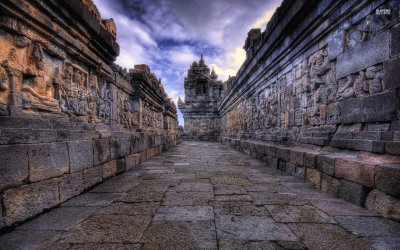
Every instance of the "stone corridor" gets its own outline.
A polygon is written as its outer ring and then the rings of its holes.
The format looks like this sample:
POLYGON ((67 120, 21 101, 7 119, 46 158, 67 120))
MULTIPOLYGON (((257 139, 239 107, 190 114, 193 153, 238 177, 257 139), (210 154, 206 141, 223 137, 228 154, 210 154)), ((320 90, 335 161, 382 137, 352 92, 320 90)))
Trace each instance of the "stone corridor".
POLYGON ((318 191, 310 185, 276 169, 270 168, 261 162, 218 143, 200 142, 183 142, 172 149, 143 163, 141 166, 108 180, 85 193, 66 202, 59 207, 17 227, 12 231, 0 237, 0 249, 373 249, 398 249, 400 242, 400 224, 390 220, 382 219, 369 211, 318 191))

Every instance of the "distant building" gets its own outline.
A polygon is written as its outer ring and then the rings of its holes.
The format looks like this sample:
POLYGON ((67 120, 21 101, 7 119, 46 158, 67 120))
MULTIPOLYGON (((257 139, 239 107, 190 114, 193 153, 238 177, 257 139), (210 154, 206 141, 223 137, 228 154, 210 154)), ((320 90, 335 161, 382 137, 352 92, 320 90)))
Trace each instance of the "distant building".
POLYGON ((184 118, 184 137, 188 139, 215 140, 220 131, 220 118, 218 110, 219 101, 223 98, 225 86, 219 79, 213 68, 210 74, 210 68, 206 65, 202 54, 199 62, 194 61, 191 65, 184 80, 185 95, 185 99, 184 103, 179 97, 178 106, 182 113, 184 118))

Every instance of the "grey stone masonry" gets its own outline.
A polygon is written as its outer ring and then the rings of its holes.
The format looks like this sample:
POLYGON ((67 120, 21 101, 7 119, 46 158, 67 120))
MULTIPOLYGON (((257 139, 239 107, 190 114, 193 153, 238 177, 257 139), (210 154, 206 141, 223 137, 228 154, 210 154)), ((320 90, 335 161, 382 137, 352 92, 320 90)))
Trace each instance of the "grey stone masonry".
POLYGON ((103 19, 93 1, 72 0, 65 2, 56 0, 48 2, 37 0, 28 1, 6 0, 0 2, 1 15, 0 20, 0 222, 0 229, 9 228, 63 203, 109 178, 136 167, 142 162, 179 143, 178 123, 176 107, 160 81, 147 65, 132 65, 133 69, 124 69, 114 63, 119 53, 119 46, 116 39, 116 26, 113 19, 103 19))

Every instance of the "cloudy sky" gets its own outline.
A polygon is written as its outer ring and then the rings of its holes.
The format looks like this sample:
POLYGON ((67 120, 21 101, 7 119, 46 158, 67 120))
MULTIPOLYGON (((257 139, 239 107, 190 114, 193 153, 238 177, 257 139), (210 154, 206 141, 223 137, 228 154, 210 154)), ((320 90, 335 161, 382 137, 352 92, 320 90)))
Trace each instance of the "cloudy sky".
MULTIPOLYGON (((94 0, 103 18, 113 18, 117 26, 117 40, 120 45, 120 53, 116 63, 125 68, 132 68, 136 64, 148 64, 153 72, 161 79, 169 96, 177 102, 178 96, 184 97, 183 80, 189 66, 194 60, 198 61, 202 52, 207 65, 214 67, 221 80, 226 80, 229 75, 235 75, 245 58, 245 53, 242 48, 248 31, 252 28, 260 28, 264 30, 267 23, 276 9, 280 4, 282 0, 94 0)), ((180 112, 178 112, 180 124, 183 124, 180 112)))

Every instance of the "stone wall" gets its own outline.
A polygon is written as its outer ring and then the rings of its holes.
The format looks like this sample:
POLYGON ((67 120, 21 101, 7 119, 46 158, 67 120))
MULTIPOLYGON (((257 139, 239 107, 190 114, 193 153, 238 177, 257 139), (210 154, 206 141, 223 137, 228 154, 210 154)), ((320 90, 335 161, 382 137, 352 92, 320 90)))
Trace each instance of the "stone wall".
POLYGON ((103 20, 92 0, 48 1, 33 0, 29 1, 5 0, 0 2, 0 218, 0 229, 25 220, 62 203, 108 178, 139 165, 143 161, 178 143, 176 106, 167 95, 161 83, 146 65, 137 65, 128 71, 113 63, 119 52, 119 47, 116 41, 116 26, 112 19, 103 20))
POLYGON ((244 47, 248 55, 233 81, 227 84, 227 92, 219 107, 221 118, 221 141, 265 161, 271 166, 281 169, 313 184, 320 189, 391 218, 400 219, 400 80, 398 72, 400 68, 400 46, 399 1, 284 1, 267 25, 265 31, 251 30, 244 47))

